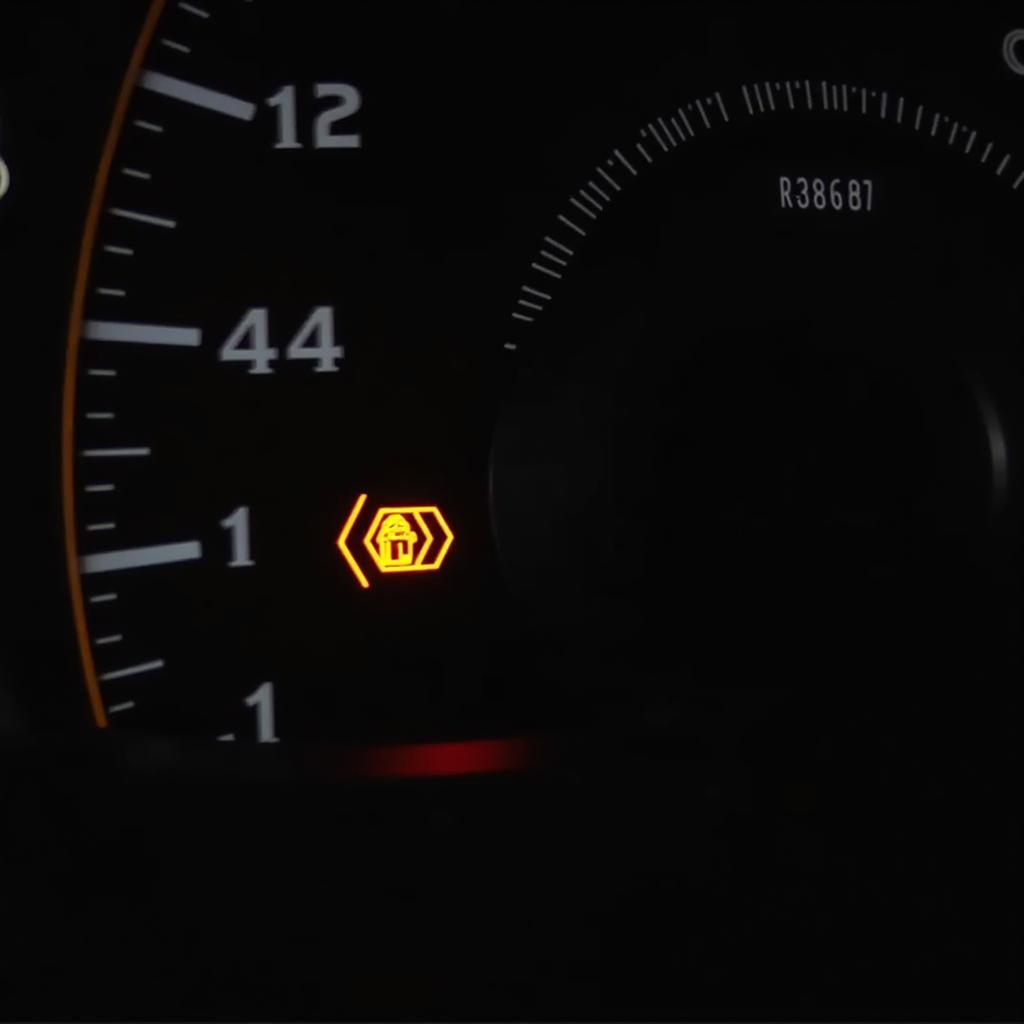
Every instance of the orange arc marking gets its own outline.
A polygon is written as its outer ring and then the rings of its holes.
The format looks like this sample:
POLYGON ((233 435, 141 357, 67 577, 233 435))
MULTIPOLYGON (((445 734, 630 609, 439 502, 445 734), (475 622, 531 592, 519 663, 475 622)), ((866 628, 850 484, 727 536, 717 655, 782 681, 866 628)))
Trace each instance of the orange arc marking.
POLYGON ((337 545, 361 586, 365 589, 370 588, 370 583, 355 559, 347 545, 347 539, 367 499, 367 493, 359 495, 337 541, 337 545))
POLYGON ((100 215, 114 157, 142 62, 167 0, 153 0, 150 6, 124 75, 102 151, 86 216, 74 283, 69 321, 63 389, 61 476, 66 562, 74 623, 86 688, 95 724, 102 729, 108 724, 90 645, 79 568, 77 537, 75 532, 74 439, 76 387, 85 298, 100 215))

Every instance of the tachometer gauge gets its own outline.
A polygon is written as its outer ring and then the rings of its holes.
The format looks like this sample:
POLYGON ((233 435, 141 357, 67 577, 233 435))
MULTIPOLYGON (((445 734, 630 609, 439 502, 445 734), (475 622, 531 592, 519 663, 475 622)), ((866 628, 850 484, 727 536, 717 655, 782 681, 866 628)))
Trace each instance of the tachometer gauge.
POLYGON ((673 39, 667 5, 639 6, 624 30, 614 7, 416 5, 393 15, 382 5, 157 0, 148 12, 112 118, 85 227, 68 339, 63 435, 66 544, 83 673, 95 723, 129 732, 228 741, 332 740, 355 744, 471 742, 647 724, 687 688, 922 680, 951 665, 975 673, 1006 666, 1015 633, 1014 455, 1020 385, 1018 233, 1024 189, 1024 152, 992 113, 953 90, 933 90, 872 47, 882 33, 913 34, 912 20, 880 8, 862 9, 835 59, 822 58, 814 8, 763 24, 748 12, 741 39, 725 15, 688 40, 673 39), (603 60, 621 34, 622 69, 603 60))

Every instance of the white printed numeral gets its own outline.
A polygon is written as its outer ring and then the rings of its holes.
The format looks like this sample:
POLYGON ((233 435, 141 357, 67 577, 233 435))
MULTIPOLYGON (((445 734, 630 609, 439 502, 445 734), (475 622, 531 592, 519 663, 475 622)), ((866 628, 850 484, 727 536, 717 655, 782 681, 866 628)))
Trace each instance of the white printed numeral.
MULTIPOLYGON (((248 310, 220 348, 218 353, 220 361, 249 363, 249 374, 267 375, 274 372, 272 365, 280 356, 280 351, 270 345, 269 312, 264 306, 248 310)), ((286 348, 286 359, 290 361, 315 361, 314 372, 321 373, 339 371, 338 362, 344 358, 344 347, 335 343, 334 310, 329 306, 319 306, 314 308, 286 348)))
POLYGON ((255 564, 251 557, 250 536, 250 512, 249 507, 243 506, 238 508, 227 517, 220 522, 221 527, 229 531, 231 535, 231 548, 232 556, 227 566, 233 568, 254 566, 255 564))
POLYGON ((313 371, 318 373, 335 372, 339 369, 337 363, 344 355, 343 348, 334 341, 334 323, 333 308, 328 306, 316 307, 294 337, 287 349, 286 360, 312 360, 317 363, 313 371))
POLYGON ((249 374, 271 374, 273 370, 270 364, 279 357, 279 351, 269 346, 269 325, 268 310, 262 306, 247 311, 239 323, 219 350, 219 359, 223 362, 246 362, 250 364, 249 374))
POLYGON ((314 124, 314 133, 315 147, 321 149, 361 148, 361 135, 355 133, 336 133, 331 129, 339 122, 357 113, 362 104, 361 94, 356 88, 348 84, 338 83, 317 83, 314 88, 316 99, 331 98, 338 100, 335 104, 318 115, 314 124))
POLYGON ((274 686, 272 682, 266 682, 261 685, 251 694, 245 698, 245 705, 256 708, 257 726, 257 742, 275 743, 280 741, 275 734, 274 709, 274 686))
MULTIPOLYGON (((361 134, 356 133, 341 133, 334 130, 335 125, 357 113, 362 105, 361 93, 356 87, 345 83, 316 83, 313 88, 314 98, 319 99, 332 99, 336 102, 318 114, 313 123, 313 143, 315 149, 335 149, 362 148, 361 134)), ((297 105, 297 90, 295 85, 286 85, 266 100, 267 105, 277 111, 277 138, 274 145, 275 149, 300 149, 304 146, 299 140, 297 105)))

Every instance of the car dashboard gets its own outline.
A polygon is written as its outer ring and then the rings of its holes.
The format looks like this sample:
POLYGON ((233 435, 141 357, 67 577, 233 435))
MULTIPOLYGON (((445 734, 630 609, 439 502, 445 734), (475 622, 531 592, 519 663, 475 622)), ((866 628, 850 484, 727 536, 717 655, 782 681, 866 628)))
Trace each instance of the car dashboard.
POLYGON ((0 4, 0 413, 5 436, 5 613, 0 633, 0 1015, 10 1019, 1019 1020, 1019 767, 1024 359, 1019 232, 1024 200, 1024 20, 1012 4, 583 2, 286 3, 281 0, 8 0, 0 4))

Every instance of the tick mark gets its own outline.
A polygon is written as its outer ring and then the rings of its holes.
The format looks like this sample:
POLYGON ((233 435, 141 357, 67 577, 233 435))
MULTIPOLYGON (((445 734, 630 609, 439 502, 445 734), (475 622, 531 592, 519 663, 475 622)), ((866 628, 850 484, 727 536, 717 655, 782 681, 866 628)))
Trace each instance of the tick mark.
POLYGON ((164 668, 166 664, 164 660, 158 659, 121 669, 108 672, 100 675, 99 678, 102 681, 107 681, 125 678, 158 670, 164 668))
POLYGON ((139 79, 140 87, 161 95, 244 121, 253 121, 256 111, 256 104, 212 89, 152 70, 144 70, 139 79))
POLYGON ((118 207, 111 207, 107 211, 114 216, 154 226, 157 226, 169 229, 174 229, 177 225, 176 221, 166 218, 118 207))
POLYGON ((202 547, 199 541, 189 541, 105 552, 82 556, 79 560, 80 572, 84 575, 151 567, 200 560, 202 556, 202 547))
POLYGON ((201 328, 124 322, 86 320, 83 326, 83 338, 96 341, 169 346, 174 347, 198 347, 201 343, 201 328))
POLYGON ((88 449, 82 450, 80 454, 84 457, 89 458, 111 458, 134 457, 147 457, 151 455, 151 448, 145 447, 135 447, 133 448, 118 448, 88 449))

